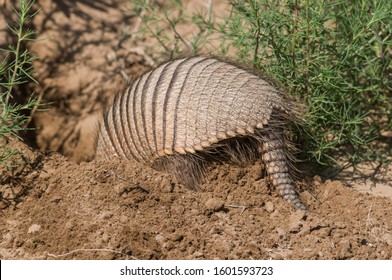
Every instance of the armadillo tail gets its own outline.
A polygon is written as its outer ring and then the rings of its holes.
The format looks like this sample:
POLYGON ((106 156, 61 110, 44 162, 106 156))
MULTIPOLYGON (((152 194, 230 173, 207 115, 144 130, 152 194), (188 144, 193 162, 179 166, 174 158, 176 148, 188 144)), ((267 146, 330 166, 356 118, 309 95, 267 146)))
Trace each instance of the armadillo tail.
POLYGON ((295 189, 293 180, 289 171, 290 170, 289 166, 290 162, 289 157, 289 152, 287 151, 282 132, 277 129, 271 130, 267 129, 265 133, 263 133, 262 140, 260 143, 263 162, 265 163, 266 169, 270 182, 272 185, 284 199, 294 205, 297 210, 307 210, 307 208, 301 201, 298 194, 295 189))

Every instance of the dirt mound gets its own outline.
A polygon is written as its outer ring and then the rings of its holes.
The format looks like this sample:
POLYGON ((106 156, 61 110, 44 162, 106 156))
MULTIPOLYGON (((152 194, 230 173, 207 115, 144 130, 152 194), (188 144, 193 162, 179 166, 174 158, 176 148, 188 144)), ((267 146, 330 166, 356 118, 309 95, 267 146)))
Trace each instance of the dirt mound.
POLYGON ((95 162, 76 164, 57 154, 53 154, 44 158, 39 168, 19 183, 26 188, 26 195, 20 203, 2 210, 0 223, 2 238, 0 244, 0 256, 4 259, 157 259, 354 259, 392 259, 392 219, 389 214, 392 204, 390 200, 356 192, 344 187, 338 182, 314 182, 314 195, 306 191, 301 194, 310 209, 309 213, 295 211, 276 194, 270 194, 264 178, 259 175, 262 168, 258 163, 245 169, 226 165, 213 168, 208 174, 208 183, 203 185, 203 191, 194 192, 183 188, 168 176, 132 162, 95 162))
POLYGON ((93 158, 96 129, 96 119, 102 108, 102 100, 107 100, 114 96, 125 78, 144 70, 153 63, 143 52, 143 43, 124 39, 125 31, 133 30, 135 19, 122 11, 130 2, 125 0, 74 1, 41 0, 36 3, 40 11, 32 23, 42 40, 32 44, 32 50, 40 58, 35 65, 37 70, 36 79, 41 82, 34 90, 47 103, 51 103, 50 110, 35 115, 33 125, 39 127, 35 136, 37 147, 43 151, 48 150, 60 152, 63 156, 55 152, 45 154, 32 151, 24 146, 27 163, 10 174, 3 172, 0 201, 0 258, 7 259, 392 259, 392 203, 390 199, 359 193, 337 181, 322 182, 319 178, 297 184, 305 204, 309 206, 309 213, 296 211, 268 188, 265 178, 261 176, 263 166, 258 162, 245 168, 226 165, 212 167, 201 190, 196 192, 184 188, 171 177, 132 162, 83 162, 93 158))

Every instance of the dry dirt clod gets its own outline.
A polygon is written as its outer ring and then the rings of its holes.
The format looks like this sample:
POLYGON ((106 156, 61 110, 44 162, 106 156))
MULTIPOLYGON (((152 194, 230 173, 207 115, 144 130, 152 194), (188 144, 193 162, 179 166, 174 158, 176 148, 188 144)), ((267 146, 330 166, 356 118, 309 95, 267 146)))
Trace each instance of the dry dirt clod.
POLYGON ((275 208, 273 203, 269 201, 268 200, 265 204, 265 208, 268 213, 272 213, 273 212, 275 208))
POLYGON ((219 211, 220 210, 224 207, 224 202, 222 200, 213 198, 211 198, 206 201, 205 205, 208 211, 209 210, 215 212, 219 211))
POLYGON ((28 230, 28 233, 33 233, 37 232, 41 229, 41 225, 35 224, 34 224, 30 226, 28 230))

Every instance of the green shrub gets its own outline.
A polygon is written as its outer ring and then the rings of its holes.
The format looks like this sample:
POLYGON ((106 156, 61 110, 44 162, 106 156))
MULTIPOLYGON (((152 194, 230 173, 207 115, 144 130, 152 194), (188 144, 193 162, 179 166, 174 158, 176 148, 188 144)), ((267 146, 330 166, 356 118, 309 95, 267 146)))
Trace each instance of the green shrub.
POLYGON ((19 138, 18 133, 26 130, 26 123, 29 117, 24 114, 25 110, 29 111, 38 106, 37 100, 31 95, 26 103, 20 104, 16 97, 16 93, 20 86, 31 81, 35 81, 31 75, 33 70, 32 64, 33 58, 25 47, 26 42, 32 40, 34 35, 34 31, 26 28, 26 23, 36 14, 31 12, 34 1, 28 1, 20 0, 18 3, 18 9, 13 9, 17 18, 14 25, 9 25, 10 30, 15 37, 16 45, 9 45, 8 49, 0 49, 0 51, 5 58, 0 63, 0 164, 7 168, 11 168, 17 165, 19 154, 17 150, 9 145, 9 141, 13 138, 19 138))
POLYGON ((301 100, 307 106, 307 112, 303 123, 296 133, 308 160, 324 165, 334 165, 343 158, 350 165, 369 160, 378 160, 385 163, 391 153, 391 148, 382 140, 392 132, 391 62, 392 50, 392 1, 375 0, 345 1, 305 0, 292 1, 282 0, 245 0, 229 1, 226 18, 212 18, 210 5, 205 13, 189 14, 179 0, 166 1, 167 6, 162 7, 154 1, 130 0, 133 5, 133 13, 139 16, 141 20, 139 35, 155 38, 157 43, 150 51, 154 50, 153 57, 159 56, 171 57, 184 52, 208 52, 220 55, 235 54, 239 60, 252 65, 282 84, 290 94, 301 100), (179 34, 178 26, 185 23, 192 27, 195 31, 189 34, 179 34))

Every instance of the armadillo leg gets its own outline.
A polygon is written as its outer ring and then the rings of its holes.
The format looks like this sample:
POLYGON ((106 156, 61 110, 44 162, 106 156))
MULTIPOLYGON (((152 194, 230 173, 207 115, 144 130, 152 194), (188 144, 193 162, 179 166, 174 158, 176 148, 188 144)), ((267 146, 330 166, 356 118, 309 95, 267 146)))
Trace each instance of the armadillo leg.
POLYGON ((196 189, 201 183, 205 173, 206 167, 206 163, 203 158, 198 157, 193 155, 178 155, 174 156, 169 156, 160 158, 153 163, 153 168, 157 170, 166 172, 171 174, 175 176, 178 182, 188 188, 192 189, 196 189))
POLYGON ((297 209, 302 210, 307 210, 307 208, 301 201, 294 187, 294 183, 292 178, 289 172, 289 161, 287 157, 283 140, 282 133, 275 131, 271 131, 263 135, 263 139, 261 145, 262 158, 265 164, 267 173, 271 184, 285 200, 293 204, 297 209))

